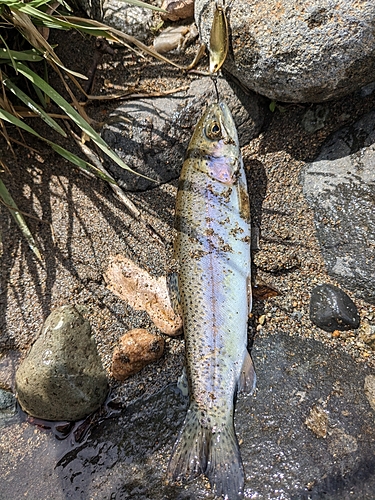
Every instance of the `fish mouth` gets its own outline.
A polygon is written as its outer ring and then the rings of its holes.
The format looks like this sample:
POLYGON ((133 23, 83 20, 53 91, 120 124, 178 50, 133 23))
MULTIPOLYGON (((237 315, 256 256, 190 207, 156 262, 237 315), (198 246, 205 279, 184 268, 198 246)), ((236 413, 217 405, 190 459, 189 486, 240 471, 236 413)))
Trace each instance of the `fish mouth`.
POLYGON ((236 145, 236 140, 237 134, 235 124, 228 106, 225 102, 219 102, 218 105, 221 112, 219 116, 219 119, 222 130, 224 132, 222 135, 222 139, 225 145, 236 145))

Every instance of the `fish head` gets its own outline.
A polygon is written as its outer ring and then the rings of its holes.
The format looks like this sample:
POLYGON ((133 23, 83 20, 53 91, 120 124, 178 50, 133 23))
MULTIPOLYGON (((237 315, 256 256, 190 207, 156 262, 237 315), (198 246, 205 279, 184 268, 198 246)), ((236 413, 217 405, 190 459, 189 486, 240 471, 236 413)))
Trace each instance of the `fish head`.
POLYGON ((195 168, 211 177, 211 178, 224 184, 231 185, 235 183, 240 173, 240 151, 237 132, 235 124, 229 108, 224 102, 210 104, 196 126, 196 127, 187 152, 187 158, 195 158, 204 161, 194 162, 195 168))

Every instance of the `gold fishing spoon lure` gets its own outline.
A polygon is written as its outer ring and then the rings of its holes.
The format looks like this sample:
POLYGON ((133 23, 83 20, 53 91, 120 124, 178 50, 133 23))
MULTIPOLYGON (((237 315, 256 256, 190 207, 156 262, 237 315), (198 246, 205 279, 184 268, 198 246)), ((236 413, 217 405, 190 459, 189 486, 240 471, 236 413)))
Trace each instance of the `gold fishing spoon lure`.
POLYGON ((223 2, 216 1, 215 10, 210 34, 209 53, 209 72, 213 74, 217 73, 222 66, 227 56, 229 44, 228 29, 228 23, 223 2))

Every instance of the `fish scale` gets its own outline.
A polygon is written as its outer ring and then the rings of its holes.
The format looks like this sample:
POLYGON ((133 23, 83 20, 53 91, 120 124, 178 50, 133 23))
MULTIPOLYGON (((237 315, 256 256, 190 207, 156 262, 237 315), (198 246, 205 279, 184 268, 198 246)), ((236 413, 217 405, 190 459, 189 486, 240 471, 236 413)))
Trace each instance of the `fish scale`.
POLYGON ((186 357, 186 368, 189 390, 190 404, 185 421, 172 453, 167 473, 172 480, 186 480, 202 473, 208 477, 215 494, 233 500, 242 497, 244 482, 243 468, 233 424, 234 400, 237 390, 253 391, 255 383, 255 373, 247 347, 247 321, 251 306, 250 272, 250 216, 246 182, 235 125, 226 103, 217 103, 209 106, 196 126, 181 172, 176 203, 176 224, 177 234, 174 250, 174 258, 178 263, 178 307, 183 319, 186 357))

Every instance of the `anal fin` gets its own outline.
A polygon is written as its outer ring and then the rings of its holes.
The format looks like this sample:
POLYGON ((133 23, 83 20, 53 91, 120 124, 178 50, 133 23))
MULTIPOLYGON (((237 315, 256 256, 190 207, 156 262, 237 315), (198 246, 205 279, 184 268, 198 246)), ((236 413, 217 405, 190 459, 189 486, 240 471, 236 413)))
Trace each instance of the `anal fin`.
POLYGON ((254 392, 256 384, 256 375, 252 359, 247 349, 246 352, 243 363, 240 377, 238 386, 238 390, 245 393, 250 394, 254 392))

